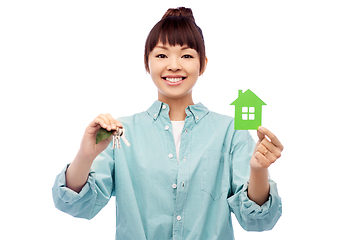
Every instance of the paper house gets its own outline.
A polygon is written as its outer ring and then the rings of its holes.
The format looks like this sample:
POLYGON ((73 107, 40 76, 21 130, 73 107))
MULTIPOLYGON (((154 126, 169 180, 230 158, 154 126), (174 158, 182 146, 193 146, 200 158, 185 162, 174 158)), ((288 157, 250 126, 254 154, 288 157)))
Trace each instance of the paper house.
POLYGON ((233 102, 229 105, 235 105, 235 111, 234 130, 257 130, 260 125, 261 127, 262 119, 262 105, 266 105, 260 98, 255 95, 252 91, 248 89, 248 90, 243 93, 241 89, 238 92, 238 98, 233 102))

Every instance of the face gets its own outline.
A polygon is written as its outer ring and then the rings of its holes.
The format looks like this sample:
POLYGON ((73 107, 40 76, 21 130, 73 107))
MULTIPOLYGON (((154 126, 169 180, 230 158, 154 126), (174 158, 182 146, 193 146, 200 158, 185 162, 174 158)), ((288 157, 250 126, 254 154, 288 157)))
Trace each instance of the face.
POLYGON ((182 46, 178 45, 174 46, 167 44, 158 43, 156 47, 149 53, 149 72, 154 82, 158 89, 159 100, 166 102, 167 98, 176 99, 184 98, 191 96, 192 90, 199 76, 201 75, 200 70, 200 60, 199 55, 196 50, 187 47, 186 45, 182 46))

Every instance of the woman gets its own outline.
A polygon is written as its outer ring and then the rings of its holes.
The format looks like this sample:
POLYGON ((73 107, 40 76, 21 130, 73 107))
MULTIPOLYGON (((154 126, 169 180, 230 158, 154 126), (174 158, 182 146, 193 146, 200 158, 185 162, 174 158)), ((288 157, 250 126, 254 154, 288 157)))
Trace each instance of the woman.
POLYGON ((116 196, 116 239, 130 239, 134 240, 147 239, 234 239, 231 217, 233 211, 242 227, 247 230, 260 231, 271 229, 275 224, 281 215, 281 200, 278 195, 276 185, 268 176, 268 167, 280 157, 283 146, 270 131, 261 126, 257 132, 259 139, 256 146, 248 131, 234 131, 233 126, 233 118, 209 111, 202 103, 194 104, 192 97, 192 90, 199 76, 204 73, 207 64, 204 41, 201 29, 196 24, 190 8, 168 9, 163 18, 152 29, 146 41, 145 50, 145 67, 158 89, 158 99, 147 111, 116 120, 109 114, 102 114, 93 120, 86 129, 76 158, 57 176, 53 191, 54 202, 57 208, 76 217, 91 219, 104 207, 112 196, 116 196), (113 149, 110 143, 112 137, 95 144, 96 134, 101 127, 111 131, 123 128, 131 146, 127 147, 122 141, 120 149, 113 149))

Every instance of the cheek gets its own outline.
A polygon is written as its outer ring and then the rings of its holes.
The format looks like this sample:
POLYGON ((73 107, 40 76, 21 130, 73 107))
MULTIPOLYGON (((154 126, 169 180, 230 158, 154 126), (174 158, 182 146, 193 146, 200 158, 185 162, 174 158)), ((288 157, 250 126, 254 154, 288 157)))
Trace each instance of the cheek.
POLYGON ((156 69, 154 65, 150 60, 148 65, 149 67, 149 72, 152 77, 155 73, 156 71, 156 69))
POLYGON ((198 63, 193 63, 191 67, 192 68, 189 68, 190 73, 192 74, 190 75, 194 75, 199 76, 200 72, 200 64, 198 63))
POLYGON ((151 73, 152 72, 159 72, 162 66, 159 61, 155 60, 149 60, 148 65, 151 73))
POLYGON ((197 58, 197 61, 192 61, 191 64, 190 69, 191 67, 191 72, 195 73, 193 72, 199 73, 200 71, 200 62, 197 58))
POLYGON ((160 73, 159 69, 156 69, 158 68, 153 65, 151 63, 149 66, 150 71, 149 69, 149 73, 153 81, 153 82, 157 82, 160 78, 160 73))

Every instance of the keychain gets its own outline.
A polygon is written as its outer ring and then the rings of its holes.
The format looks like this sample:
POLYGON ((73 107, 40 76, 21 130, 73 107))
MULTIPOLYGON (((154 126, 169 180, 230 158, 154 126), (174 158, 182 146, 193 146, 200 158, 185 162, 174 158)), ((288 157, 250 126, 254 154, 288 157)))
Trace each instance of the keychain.
POLYGON ((114 134, 113 133, 113 131, 107 131, 106 129, 102 128, 100 128, 97 133, 96 136, 96 144, 97 144, 101 141, 106 139, 112 135, 113 134, 113 140, 112 146, 114 150, 117 146, 117 148, 120 149, 120 138, 122 138, 124 142, 127 146, 130 146, 130 144, 128 140, 126 139, 125 134, 125 129, 118 129, 114 134))

